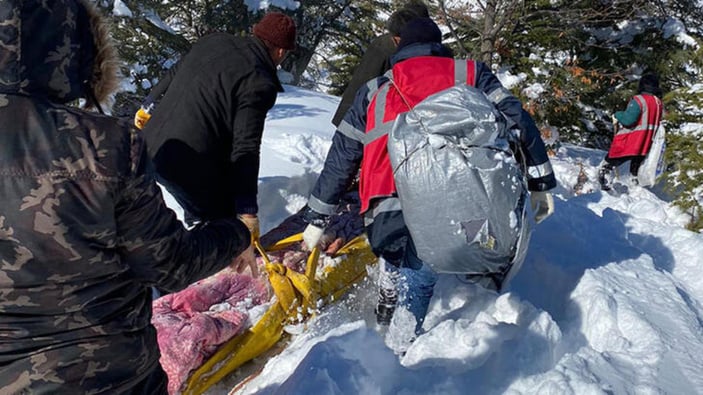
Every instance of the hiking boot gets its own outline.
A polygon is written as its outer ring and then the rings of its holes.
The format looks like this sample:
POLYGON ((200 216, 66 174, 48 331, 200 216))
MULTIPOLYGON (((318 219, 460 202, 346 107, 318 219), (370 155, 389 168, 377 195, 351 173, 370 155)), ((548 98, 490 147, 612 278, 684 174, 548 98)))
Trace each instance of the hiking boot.
POLYGON ((398 302, 398 293, 397 289, 399 281, 400 273, 398 267, 389 263, 385 257, 379 260, 378 297, 378 302, 375 311, 378 325, 386 327, 390 324, 398 302))
POLYGON ((601 190, 608 191, 611 189, 609 178, 611 171, 611 169, 605 166, 604 166, 599 169, 598 178, 601 188, 601 190))
POLYGON ((390 325, 391 320, 395 311, 398 300, 397 291, 394 289, 379 288, 379 300, 375 310, 377 325, 386 326, 390 325))
POLYGON ((377 324, 381 326, 389 326, 395 311, 396 305, 390 305, 378 304, 375 309, 376 319, 377 324))

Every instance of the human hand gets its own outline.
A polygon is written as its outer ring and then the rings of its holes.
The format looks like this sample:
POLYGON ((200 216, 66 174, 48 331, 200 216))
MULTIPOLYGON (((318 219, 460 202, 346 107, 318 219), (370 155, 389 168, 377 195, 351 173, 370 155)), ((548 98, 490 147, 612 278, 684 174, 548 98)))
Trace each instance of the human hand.
POLYGON ((535 220, 538 224, 553 214, 554 210, 554 203, 552 194, 548 192, 544 191, 534 191, 530 193, 530 201, 532 209, 535 215, 535 220))
POLYGON ((335 254, 345 245, 346 241, 344 238, 339 237, 335 239, 325 247, 325 254, 329 255, 333 255, 335 254))
POLYGON ((247 267, 249 267, 253 277, 258 277, 259 275, 258 267, 254 250, 254 246, 252 242, 241 254, 231 260, 230 267, 238 273, 242 273, 247 267))
POLYGON ((258 241, 260 236, 260 228, 258 216, 254 214, 240 214, 236 217, 242 222, 243 222, 250 232, 252 237, 252 241, 258 241))

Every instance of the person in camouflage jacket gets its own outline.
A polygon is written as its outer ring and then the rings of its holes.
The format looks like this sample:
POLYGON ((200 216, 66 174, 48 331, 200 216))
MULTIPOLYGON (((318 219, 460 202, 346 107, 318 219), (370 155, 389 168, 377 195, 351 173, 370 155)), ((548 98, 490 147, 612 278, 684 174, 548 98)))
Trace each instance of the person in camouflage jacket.
POLYGON ((100 107, 117 85, 115 53, 107 38, 107 28, 88 0, 2 0, 0 10, 0 394, 165 393, 165 376, 161 369, 155 331, 151 324, 151 286, 176 291, 231 264, 239 271, 255 261, 248 228, 234 217, 208 222, 188 232, 167 207, 149 169, 150 165, 142 138, 127 122, 71 106, 83 97, 87 106, 100 107))

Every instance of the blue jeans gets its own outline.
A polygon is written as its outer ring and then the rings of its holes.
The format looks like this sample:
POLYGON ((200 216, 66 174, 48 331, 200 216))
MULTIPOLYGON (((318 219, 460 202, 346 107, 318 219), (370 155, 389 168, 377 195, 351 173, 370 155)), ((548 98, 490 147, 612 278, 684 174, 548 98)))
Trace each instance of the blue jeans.
POLYGON ((408 249, 405 255, 404 261, 401 268, 385 263, 381 268, 387 272, 381 276, 392 279, 398 292, 398 306, 403 307, 412 313, 416 320, 416 326, 415 331, 417 334, 421 333, 423 324, 433 292, 434 287, 437 281, 437 274, 426 264, 419 259, 414 252, 414 249, 408 249))

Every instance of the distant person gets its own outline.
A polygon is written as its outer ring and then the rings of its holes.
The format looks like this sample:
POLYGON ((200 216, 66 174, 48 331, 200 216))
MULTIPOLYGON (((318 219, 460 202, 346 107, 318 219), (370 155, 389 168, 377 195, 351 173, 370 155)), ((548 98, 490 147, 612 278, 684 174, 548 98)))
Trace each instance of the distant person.
POLYGON ((653 136, 661 122, 664 110, 662 100, 662 92, 659 86, 659 80, 656 74, 646 74, 641 77, 638 87, 638 94, 631 99, 625 111, 617 111, 613 117, 613 123, 615 134, 609 150, 600 166, 599 175, 599 181, 603 190, 610 190, 613 169, 630 160, 629 169, 633 182, 637 184, 637 176, 639 168, 650 149, 653 136))
POLYGON ((43 1, 35 0, 6 0, 0 8, 0 112, 0 295, 0 394, 166 394, 166 377, 160 366, 155 330, 151 323, 151 286, 174 291, 231 265, 239 271, 256 263, 247 227, 234 217, 207 222, 188 232, 164 202, 159 188, 148 169, 150 165, 142 135, 128 123, 69 105, 83 98, 89 107, 99 107, 119 84, 115 51, 110 42, 108 27, 90 0, 43 1))
POLYGON ((344 116, 354 100, 355 94, 363 84, 381 75, 391 68, 391 57, 396 51, 401 30, 410 20, 420 17, 429 17, 429 12, 425 3, 420 0, 410 0, 403 7, 395 11, 389 18, 386 24, 387 33, 381 35, 372 40, 362 57, 341 97, 341 101, 333 117, 332 123, 339 128, 344 116))
POLYGON ((259 236, 258 206, 257 201, 260 149, 265 118, 283 88, 277 76, 277 67, 289 52, 295 48, 296 28, 293 19, 281 13, 269 12, 253 28, 253 37, 239 37, 225 33, 210 34, 200 39, 177 65, 177 69, 153 89, 163 97, 151 97, 147 100, 160 100, 143 130, 148 146, 149 156, 153 159, 159 182, 171 193, 185 211, 186 221, 192 223, 237 215, 246 223, 255 238, 259 236))
MULTIPOLYGON (((457 85, 455 64, 465 64, 463 83, 470 85, 485 93, 497 108, 516 124, 520 131, 520 143, 527 167, 528 186, 535 204, 537 220, 541 221, 552 213, 554 208, 552 196, 547 191, 556 186, 556 180, 538 129, 517 98, 509 93, 485 64, 471 60, 455 62, 450 50, 441 44, 441 31, 430 18, 415 18, 402 29, 397 52, 392 58, 392 82, 386 74, 361 87, 352 106, 344 117, 345 130, 339 128, 335 134, 322 171, 309 198, 304 217, 309 224, 302 235, 309 248, 320 244, 330 216, 342 195, 360 169, 359 191, 367 236, 373 252, 380 257, 382 267, 378 304, 376 308, 377 320, 380 325, 389 325, 397 304, 407 308, 415 317, 418 332, 422 326, 437 277, 435 272, 417 256, 412 239, 405 222, 386 145, 392 122, 428 96, 457 85), (406 296, 398 299, 402 291, 406 296)), ((482 285, 499 290, 504 277, 488 273, 476 273, 482 285)))

